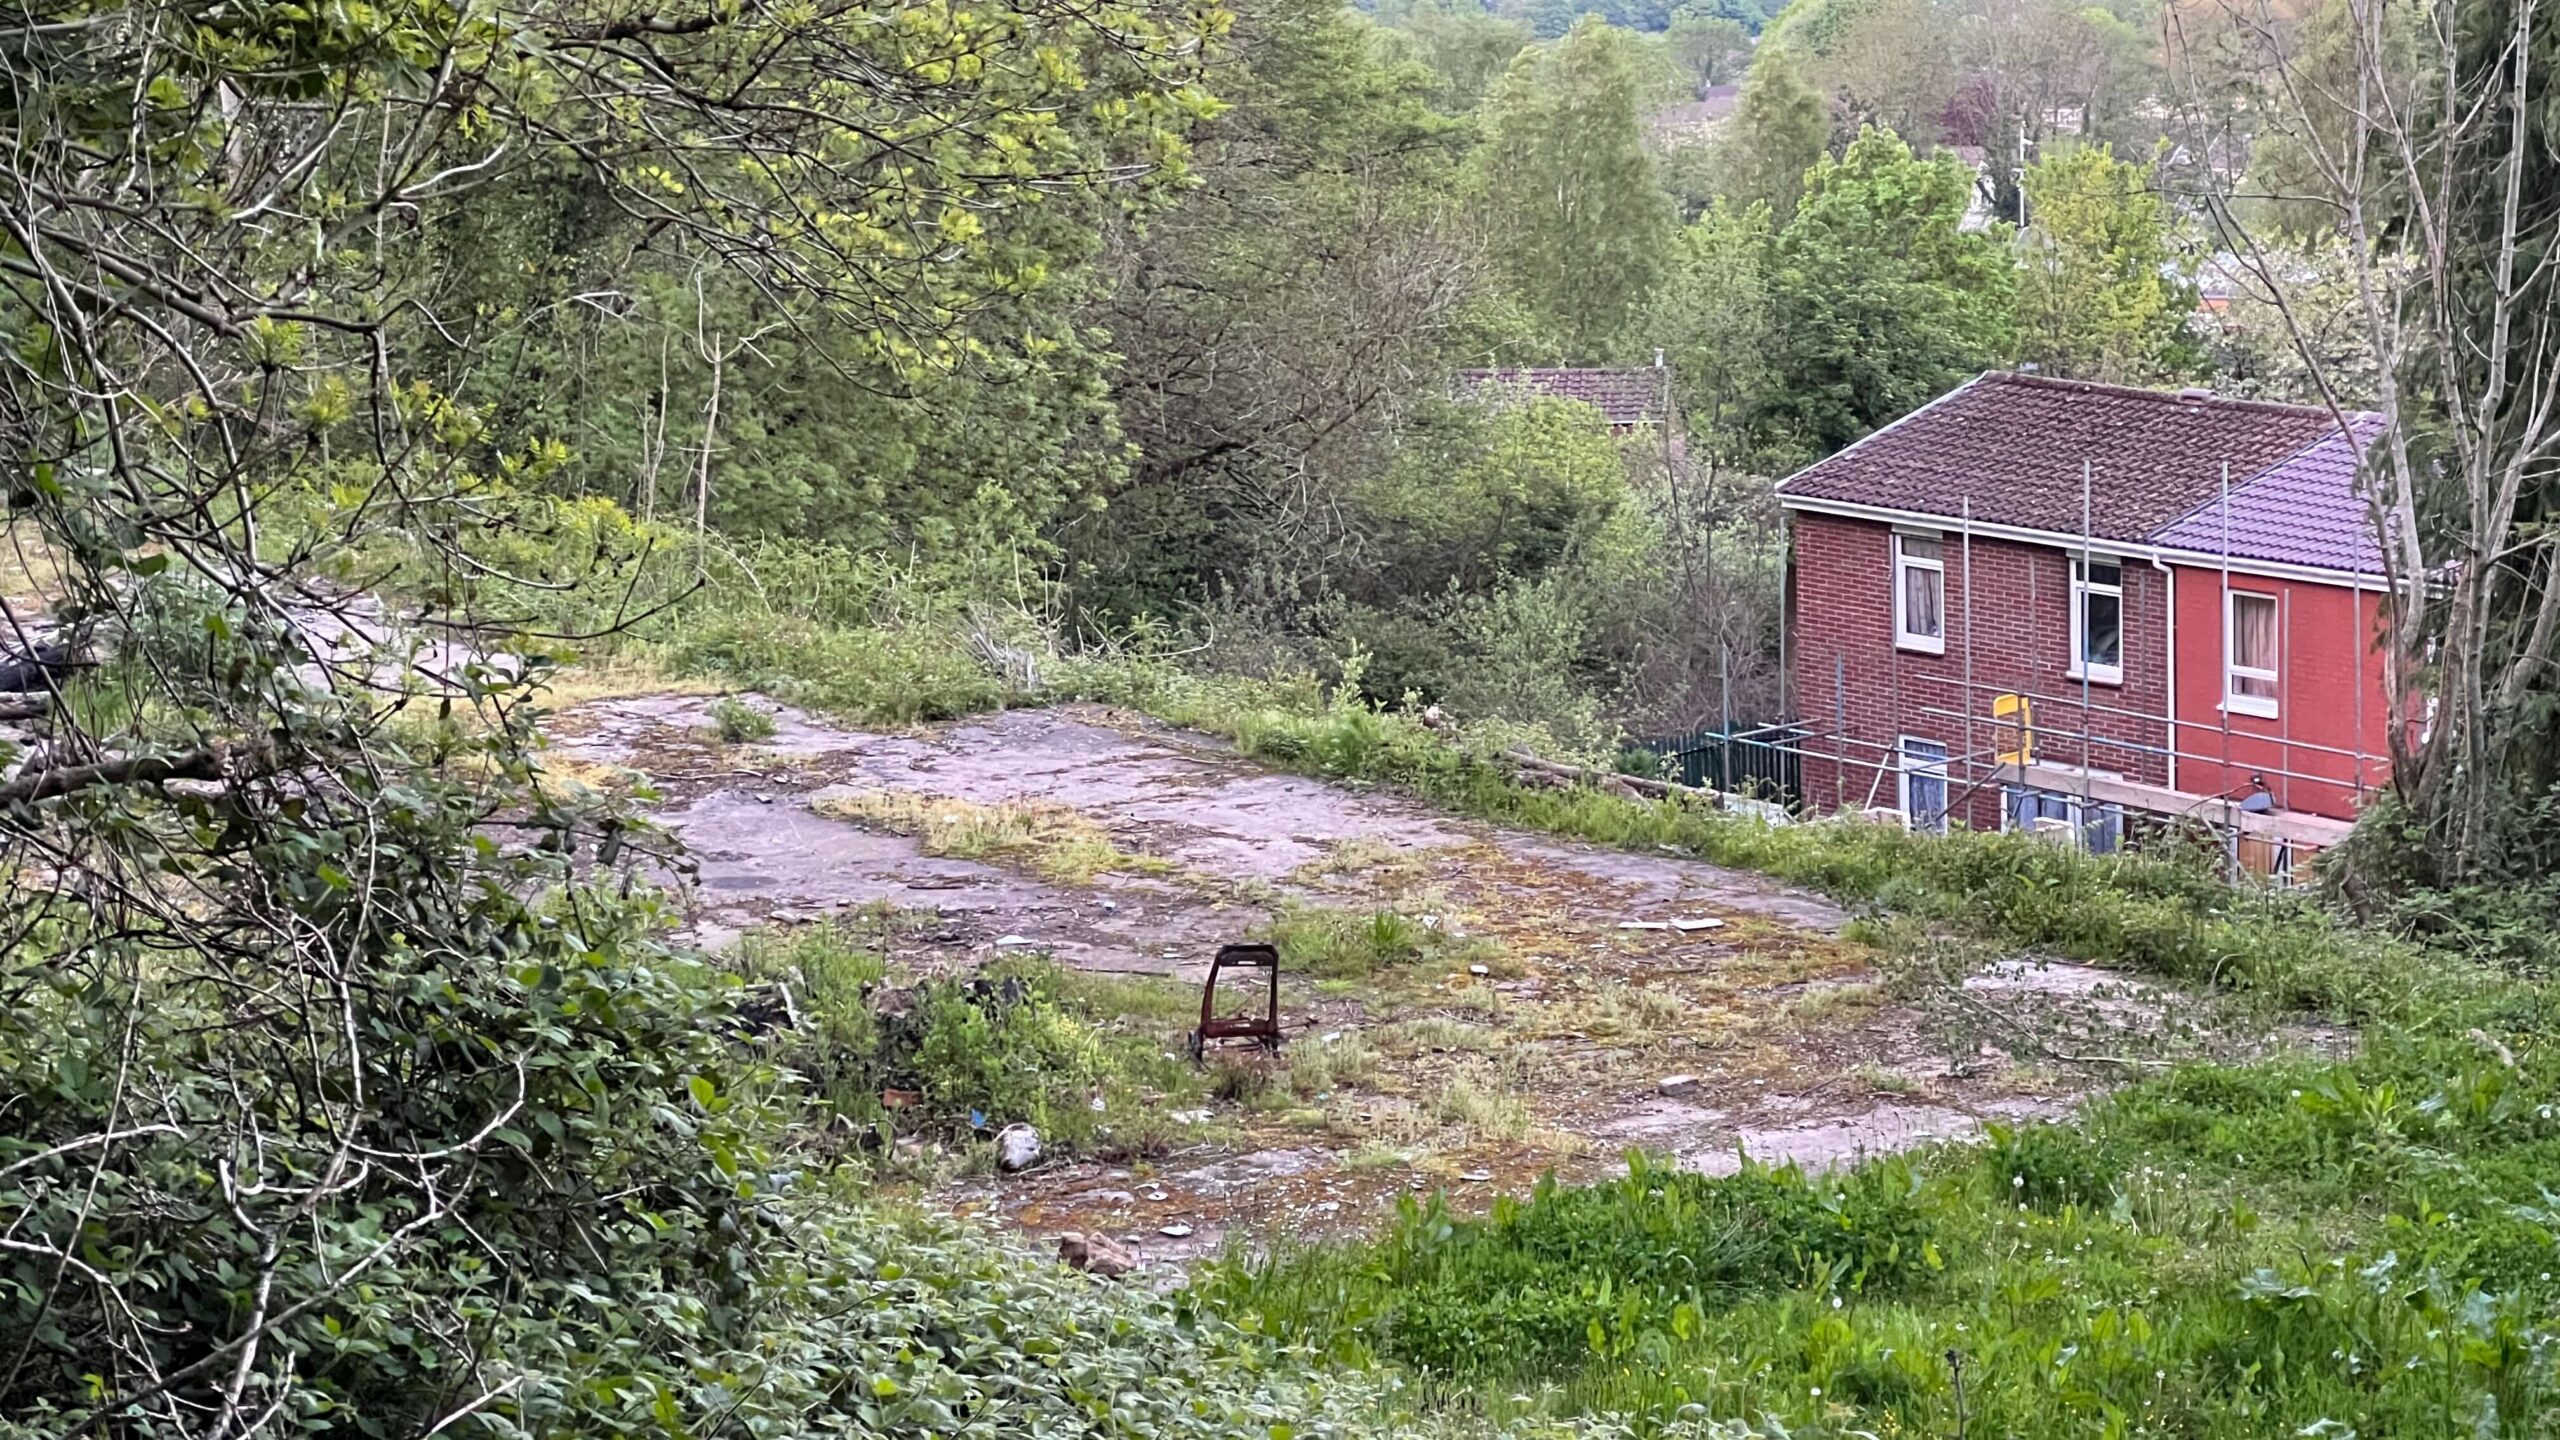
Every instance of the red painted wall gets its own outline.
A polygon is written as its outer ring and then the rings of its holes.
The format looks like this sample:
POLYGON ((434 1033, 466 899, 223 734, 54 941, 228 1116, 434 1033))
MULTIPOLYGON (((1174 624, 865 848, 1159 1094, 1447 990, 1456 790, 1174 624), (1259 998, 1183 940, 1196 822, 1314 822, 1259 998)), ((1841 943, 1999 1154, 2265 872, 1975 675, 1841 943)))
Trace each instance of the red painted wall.
POLYGON ((2191 792, 2244 799, 2253 788, 2251 775, 2262 773, 2278 807, 2353 820, 2363 797, 2388 780, 2388 710, 2379 595, 2336 585, 2233 574, 2231 588, 2275 596, 2279 604, 2278 714, 2274 719, 2238 714, 2224 715, 2223 577, 2217 568, 2176 567, 2178 787, 2191 792))
POLYGON ((1821 809, 1900 803, 1892 758, 1903 735, 1937 740, 1948 746, 1952 815, 1980 829, 1999 829, 2002 812, 1998 788, 1980 784, 2001 746, 1990 717, 1992 696, 2006 690, 2034 698, 2042 764, 2083 765, 2082 731, 2090 735, 2086 766, 2148 783, 2166 784, 2166 640, 2169 578, 2145 561, 2124 564, 2122 684, 2090 686, 2084 712, 2081 681, 2071 675, 2070 551, 1977 538, 1970 544, 1971 705, 1965 703, 1968 588, 1962 537, 1952 525, 1941 534, 1946 570, 1946 648, 1937 657, 1895 647, 1891 525, 1799 512, 1792 516, 1790 683, 1795 716, 1812 731, 1802 772, 1809 800, 1821 809), (1833 739, 1843 708, 1849 744, 1833 739), (1975 716, 1968 755, 1966 712, 1975 716))

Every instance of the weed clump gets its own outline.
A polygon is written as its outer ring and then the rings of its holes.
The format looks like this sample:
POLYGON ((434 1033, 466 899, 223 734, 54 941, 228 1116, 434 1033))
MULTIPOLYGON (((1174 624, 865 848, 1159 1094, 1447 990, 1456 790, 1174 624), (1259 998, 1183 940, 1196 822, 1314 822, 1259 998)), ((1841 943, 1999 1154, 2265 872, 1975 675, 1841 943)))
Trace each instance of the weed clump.
POLYGON ((820 814, 870 823, 918 839, 927 854, 948 858, 1004 861, 1027 866, 1045 879, 1083 885, 1100 873, 1163 874, 1175 868, 1168 861, 1120 849, 1100 826, 1074 807, 1036 802, 983 805, 953 798, 896 791, 868 790, 820 800, 815 807, 820 814))
POLYGON ((1385 909, 1365 911, 1296 905, 1283 911, 1271 926, 1270 939, 1279 949, 1285 969, 1331 979, 1360 978, 1415 969, 1424 965, 1464 965, 1499 958, 1499 946, 1490 940, 1456 934, 1449 927, 1385 909))
POLYGON ((734 745, 758 743, 772 738, 777 732, 777 720, 772 712, 735 696, 722 696, 708 707, 715 734, 723 744, 734 745))
POLYGON ((991 1135, 1009 1123, 1030 1123, 1054 1152, 1130 1156, 1158 1152, 1179 1128, 1166 1113, 1201 1090, 1201 1082, 1158 1041, 1077 1006, 1061 971, 1036 959, 1009 962, 980 975, 899 982, 879 957, 841 930, 809 929, 782 940, 760 939, 747 946, 741 966, 751 977, 792 986, 803 1023, 781 1039, 784 1057, 831 1109, 876 1145, 904 1136, 963 1142, 991 1135))

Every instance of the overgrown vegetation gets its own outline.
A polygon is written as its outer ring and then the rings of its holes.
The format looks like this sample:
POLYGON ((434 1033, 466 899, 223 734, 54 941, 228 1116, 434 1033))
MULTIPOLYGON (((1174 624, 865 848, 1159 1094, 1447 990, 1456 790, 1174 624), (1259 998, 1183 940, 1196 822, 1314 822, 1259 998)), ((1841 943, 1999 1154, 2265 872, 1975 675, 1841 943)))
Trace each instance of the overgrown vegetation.
POLYGON ((2351 1062, 2186 1068, 2096 1103, 2074 1125, 1995 1130, 1989 1142, 1821 1177, 1752 1169, 1726 1180, 1658 1169, 1636 1156, 1629 1178, 1583 1190, 1548 1190, 1475 1221, 1416 1203, 1376 1242, 1230 1260, 1200 1283, 1225 1312, 1351 1361, 1387 1359, 1448 1380, 1462 1408, 1493 1416, 1601 1413, 1764 1417, 1793 1433, 2024 1434, 2100 1430, 2224 1437, 2288 1434, 2532 1435, 2560 1394, 2552 1327, 2560 1221, 2542 1184, 2560 1139, 2543 997, 2517 988, 2471 1011, 2496 1033, 2383 1028, 2351 1062))
POLYGON ((1190 1128, 1172 1116, 1205 1094, 1205 1081, 1180 1055, 1180 1029, 1129 1017, 1122 1009, 1079 996, 1080 981, 1035 958, 1010 959, 971 976, 945 977, 902 975, 864 941, 859 922, 751 937, 738 961, 743 973, 775 988, 764 1008, 778 1044, 777 1059, 813 1088, 835 1118, 855 1128, 859 1147, 885 1163, 899 1160, 900 1143, 922 1141, 974 1154, 1008 1124, 1032 1125, 1052 1159, 1096 1156, 1125 1162, 1161 1153, 1190 1128))
MULTIPOLYGON (((2553 1412, 2554 1090, 2545 994, 2291 897, 2233 893, 2173 858, 2095 860, 2005 838, 1754 824, 1695 805, 1517 786, 1491 755, 1515 740, 1605 761, 1625 729, 1768 699, 1781 586, 1766 474, 1883 425, 1967 369, 2021 359, 2101 379, 2181 379, 2214 362, 2267 393, 2387 405, 2403 668, 2442 704, 2398 756, 2416 804, 2360 858, 2373 913, 2501 950, 2546 936, 2555 552, 2542 519, 2551 416, 2550 9, 2338 0, 2306 18, 2203 17, 2179 54, 2109 7, 1798 0, 1751 46, 1757 6, 1505 1, 1498 16, 1390 5, 1393 32, 1318 1, 927 4, 237 7, 32 0, 11 23, 0 139, 0 443, 27 548, 0 624, 12 652, 63 644, 11 711, 0 809, 0 1436, 228 1440, 264 1435, 1295 1435, 1511 1424, 1613 1433, 2534 1434, 2553 1412), (1098 1286, 975 1233, 883 1210, 862 1137, 960 1145, 1019 1117, 1072 1155, 1147 1156, 1202 1087, 1320 1088, 1408 1045, 1452 1051, 1427 1122, 1515 1138, 1536 1124, 1482 1028, 1439 1014, 1305 1064, 1203 1078, 1170 1058, 1165 1000, 1034 966, 910 977, 845 933, 752 944, 734 977, 677 945, 619 805, 545 769, 540 694, 570 650, 893 725, 1081 694, 1213 728, 1273 764, 1405 788, 1471 816, 1763 869, 1912 923, 2104 961, 2364 1027, 2353 1059, 2177 1069, 2054 1129, 1823 1181, 1776 1171, 1550 1191, 1480 1222, 1418 1205, 1374 1251, 1289 1253, 1176 1300, 1098 1286), (1459 373, 1480 363, 1649 366, 1688 418, 1683 440, 1459 373), (2256 286, 2198 354, 2174 237, 2249 253, 2256 286), (2264 202, 2242 200, 2213 154, 2157 150, 2174 96, 2254 146, 2264 202), (1745 76, 1729 129, 1689 147, 1647 128, 1658 102, 1745 76), (2334 341, 2324 307, 2386 320, 2339 360, 2265 343, 2266 320, 2334 341), (2421 93, 2482 101, 2338 109, 2300 96, 2421 93), (1408 691, 1469 722, 1453 747, 1408 715, 1408 691), (1395 1366, 1431 1374, 1446 1403, 1417 1423, 1395 1366)), ((1469 960, 1466 941, 1385 913, 1286 920, 1283 943, 1346 980, 1469 960)), ((1069 880, 1138 863, 1059 815, 875 814, 1069 880)), ((713 717, 728 744, 769 738, 772 716, 733 699, 713 717)))

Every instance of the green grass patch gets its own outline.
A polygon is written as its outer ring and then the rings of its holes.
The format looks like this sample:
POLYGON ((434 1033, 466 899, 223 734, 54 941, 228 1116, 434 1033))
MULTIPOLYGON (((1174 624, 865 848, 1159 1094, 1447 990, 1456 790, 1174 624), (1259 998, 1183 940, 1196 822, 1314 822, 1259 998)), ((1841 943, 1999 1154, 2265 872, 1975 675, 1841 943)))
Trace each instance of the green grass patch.
POLYGON ((1279 948, 1285 971, 1332 979, 1357 979, 1408 971, 1488 964, 1501 957, 1500 945, 1488 938, 1455 935, 1447 926, 1389 909, 1364 910, 1304 905, 1285 907, 1269 928, 1269 939, 1279 948))
POLYGON ((1674 1173, 1637 1158, 1627 1179, 1575 1190, 1550 1185, 1475 1220, 1417 1201, 1377 1240, 1225 1262, 1199 1281, 1200 1296, 1236 1320, 1353 1363, 1395 1365, 1436 1380, 1457 1409, 1497 1419, 1615 1414, 1655 1424, 1687 1414, 1775 1422, 1794 1434, 1958 1435, 2533 1435, 2560 1403, 2560 1202, 2545 1188, 2560 1162, 2560 1077, 2540 996, 2520 991, 2482 1009, 2480 1035, 2381 1031, 2353 1061, 2185 1067, 2096 1103, 2078 1125, 1995 1129, 1987 1140, 1821 1176, 1752 1168, 1729 1180, 1674 1173))

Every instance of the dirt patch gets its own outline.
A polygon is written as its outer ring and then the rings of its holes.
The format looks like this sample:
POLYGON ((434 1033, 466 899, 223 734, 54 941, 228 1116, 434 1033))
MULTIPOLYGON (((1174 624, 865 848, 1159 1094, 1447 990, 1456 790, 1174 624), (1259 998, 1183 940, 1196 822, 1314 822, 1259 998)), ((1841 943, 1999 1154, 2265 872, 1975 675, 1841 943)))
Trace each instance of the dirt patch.
MULTIPOLYGON (((2051 1066, 1997 1034, 1956 1056, 1923 1009, 1887 993, 1869 950, 1839 937, 1847 917, 1825 899, 1680 855, 1619 852, 1447 817, 1403 796, 1272 773, 1209 738, 1093 706, 1013 712, 900 735, 843 730, 782 706, 770 741, 723 747, 701 697, 657 694, 574 706, 557 726, 556 750, 575 764, 645 771, 665 797, 657 817, 693 854, 692 918, 704 939, 885 904, 905 914, 882 938, 916 968, 965 967, 1003 950, 1043 950, 1066 965, 1196 979, 1216 945, 1263 931, 1288 907, 1320 905, 1395 916, 1454 940, 1471 962, 1319 980, 1293 973, 1283 981, 1284 1055, 1214 1108, 1219 1144, 1142 1166, 1062 1163, 946 1191, 943 1201, 1043 1232, 1104 1232, 1161 1261, 1208 1254, 1239 1234, 1305 1236, 1374 1225, 1409 1191, 1443 1188, 1462 1209, 1526 1190, 1542 1172, 1587 1179, 1619 1168, 1630 1147, 1675 1155, 1704 1170, 1731 1169, 1741 1155, 1818 1167, 1977 1132, 1986 1121, 2063 1114, 2111 1072, 2051 1066), (1088 884, 1044 880, 1016 853, 994 860, 928 853, 926 838, 813 811, 829 798, 871 792, 944 799, 960 807, 1069 807, 1083 836, 1151 873, 1095 873, 1088 884)), ((2160 1005, 2085 967, 1998 966, 1966 993, 1970 1005, 2069 1005, 2135 1027, 2157 1019, 2160 1005)), ((933 814, 917 803, 837 808, 862 816, 933 814)))

